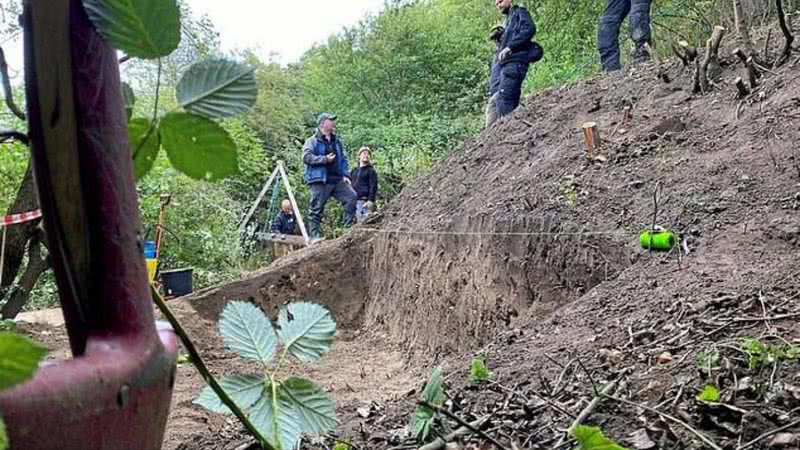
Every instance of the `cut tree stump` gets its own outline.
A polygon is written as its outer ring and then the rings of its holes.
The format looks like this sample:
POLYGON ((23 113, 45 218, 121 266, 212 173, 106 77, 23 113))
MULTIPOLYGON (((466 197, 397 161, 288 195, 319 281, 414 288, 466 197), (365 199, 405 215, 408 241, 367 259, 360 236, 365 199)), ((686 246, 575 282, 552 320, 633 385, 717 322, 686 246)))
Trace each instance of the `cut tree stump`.
POLYGON ((747 96, 750 92, 746 85, 741 77, 737 77, 735 81, 735 84, 737 88, 739 98, 743 98, 747 96))
POLYGON ((757 80, 758 78, 758 73, 755 67, 755 63, 752 57, 747 57, 746 63, 748 78, 751 88, 754 89, 758 86, 757 80))
POLYGON ((591 159, 595 156, 595 151, 601 147, 601 141, 598 128, 596 122, 587 122, 583 124, 582 128, 587 149, 587 157, 591 159))

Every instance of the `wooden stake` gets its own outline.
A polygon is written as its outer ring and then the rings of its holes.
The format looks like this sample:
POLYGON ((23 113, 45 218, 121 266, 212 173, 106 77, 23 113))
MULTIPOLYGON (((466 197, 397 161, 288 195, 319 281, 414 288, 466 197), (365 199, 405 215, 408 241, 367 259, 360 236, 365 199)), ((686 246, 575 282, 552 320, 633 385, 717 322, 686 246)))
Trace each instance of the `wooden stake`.
POLYGON ((735 48, 732 52, 732 55, 734 55, 738 57, 738 58, 742 63, 742 64, 746 66, 747 62, 747 57, 743 51, 739 48, 735 48))
POLYGON ((781 56, 778 60, 778 65, 782 65, 790 57, 792 49, 792 45, 794 41, 794 37, 791 32, 791 23, 787 24, 787 17, 783 9, 782 0, 776 0, 777 10, 780 26, 785 38, 785 44, 781 56))
POLYGON ((587 157, 593 158, 595 149, 598 149, 601 145, 601 141, 598 128, 596 122, 585 122, 582 127, 584 135, 585 142, 587 147, 587 157))
POLYGON ((689 62, 692 62, 698 55, 697 49, 691 46, 686 40, 682 40, 678 42, 679 46, 683 49, 687 58, 689 62))
POLYGON ((711 50, 712 56, 715 60, 719 60, 719 49, 721 41, 726 31, 724 27, 719 26, 715 26, 711 38, 711 50))
POLYGON ((741 77, 737 77, 735 81, 735 84, 738 90, 738 94, 739 98, 743 98, 750 94, 749 90, 741 77))
POLYGON ((748 57, 746 60, 747 72, 750 85, 751 88, 754 89, 758 86, 757 81, 758 75, 755 67, 755 63, 752 57, 748 57))

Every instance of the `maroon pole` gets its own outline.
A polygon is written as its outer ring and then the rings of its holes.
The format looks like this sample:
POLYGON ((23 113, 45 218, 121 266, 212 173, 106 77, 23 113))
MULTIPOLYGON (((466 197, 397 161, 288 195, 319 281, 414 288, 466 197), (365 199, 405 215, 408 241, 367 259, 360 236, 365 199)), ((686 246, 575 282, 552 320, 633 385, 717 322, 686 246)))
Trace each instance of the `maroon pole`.
POLYGON ((160 449, 175 376, 176 338, 169 328, 156 328, 140 240, 141 227, 116 54, 93 29, 82 8, 80 0, 26 0, 25 7, 26 84, 29 125, 35 173, 60 298, 75 359, 43 366, 32 381, 0 395, 0 413, 7 424, 12 449, 160 449))

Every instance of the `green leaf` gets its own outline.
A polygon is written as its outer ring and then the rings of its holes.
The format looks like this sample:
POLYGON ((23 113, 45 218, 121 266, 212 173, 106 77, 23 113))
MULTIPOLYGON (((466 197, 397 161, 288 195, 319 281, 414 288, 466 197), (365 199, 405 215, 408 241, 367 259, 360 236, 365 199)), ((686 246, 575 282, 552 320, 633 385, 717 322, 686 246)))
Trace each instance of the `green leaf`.
POLYGON ((482 359, 476 358, 472 360, 470 375, 470 381, 473 383, 479 383, 488 380, 492 378, 493 374, 487 367, 482 359))
POLYGON ((0 416, 0 450, 8 450, 10 447, 10 445, 5 424, 0 416))
POLYGON ((257 93, 257 86, 253 68, 233 61, 221 59, 214 59, 196 63, 188 69, 181 79, 176 89, 176 93, 179 104, 186 110, 195 114, 214 119, 234 116, 247 111, 255 104, 257 93))
POLYGON ((720 391, 715 386, 711 385, 706 385, 697 397, 697 400, 707 402, 718 402, 720 399, 720 391))
POLYGON ((26 338, 12 333, 4 332, 0 334, 0 390, 6 389, 10 387, 23 382, 32 377, 38 367, 39 363, 46 353, 46 349, 26 338))
MULTIPOLYGON (((438 367, 433 370, 431 377, 422 393, 422 400, 435 406, 441 406, 445 399, 443 388, 442 369, 438 367)), ((430 433, 436 413, 436 411, 426 406, 418 405, 413 420, 412 427, 417 438, 425 442, 430 433)))
POLYGON ((149 138, 147 134, 152 124, 148 119, 138 118, 128 121, 128 127, 129 139, 134 165, 135 176, 137 180, 143 178, 152 168, 158 155, 159 147, 159 136, 155 131, 151 132, 149 138))
POLYGON ((224 308, 219 325, 221 334, 225 343, 226 349, 239 353, 244 358, 267 363, 273 358, 276 348, 277 342, 272 324, 260 309, 251 303, 241 302, 231 302, 224 308))
MULTIPOLYGON (((265 385, 268 381, 261 377, 249 375, 236 375, 229 377, 224 377, 220 383, 220 386, 228 395, 241 409, 246 410, 256 403, 261 396, 265 385)), ((221 400, 210 386, 206 386, 202 391, 194 403, 203 407, 215 413, 228 414, 232 413, 228 407, 224 405, 221 400)))
POLYGON ((294 449, 303 433, 322 433, 335 430, 336 426, 335 403, 323 390, 310 381, 300 378, 293 377, 278 385, 273 386, 267 383, 260 399, 252 408, 250 418, 256 428, 275 446, 282 450, 289 450, 294 449))
POLYGON ((573 432, 573 435, 578 441, 582 450, 626 450, 625 448, 610 440, 604 436, 600 428, 580 425, 576 427, 573 432))
POLYGON ((125 109, 126 115, 126 119, 130 120, 132 116, 134 106, 136 101, 134 91, 128 83, 123 82, 122 85, 123 101, 125 109))
POLYGON ((226 131, 216 123, 208 119, 188 113, 170 113, 161 120, 159 130, 162 144, 173 166, 185 174, 195 179, 204 179, 210 181, 221 179, 236 172, 238 167, 236 146, 226 131))
POLYGON ((180 41, 180 23, 179 10, 175 0, 83 0, 84 9, 98 32, 102 36, 114 47, 133 57, 152 59, 167 56, 177 48, 180 41))
POLYGON ((334 339, 336 324, 327 309, 320 305, 309 303, 298 303, 285 306, 280 311, 278 321, 278 335, 289 353, 303 362, 312 362, 320 359, 322 354, 329 350, 334 339))

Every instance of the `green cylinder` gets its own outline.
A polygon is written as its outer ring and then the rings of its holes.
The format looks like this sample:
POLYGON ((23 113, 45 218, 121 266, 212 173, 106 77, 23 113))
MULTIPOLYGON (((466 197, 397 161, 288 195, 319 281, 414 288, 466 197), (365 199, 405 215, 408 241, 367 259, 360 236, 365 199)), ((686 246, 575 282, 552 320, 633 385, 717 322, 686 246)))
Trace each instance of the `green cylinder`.
POLYGON ((669 251, 675 246, 675 238, 674 234, 668 231, 658 231, 651 233, 648 229, 640 234, 640 244, 645 249, 651 249, 651 245, 653 250, 660 250, 669 251))

